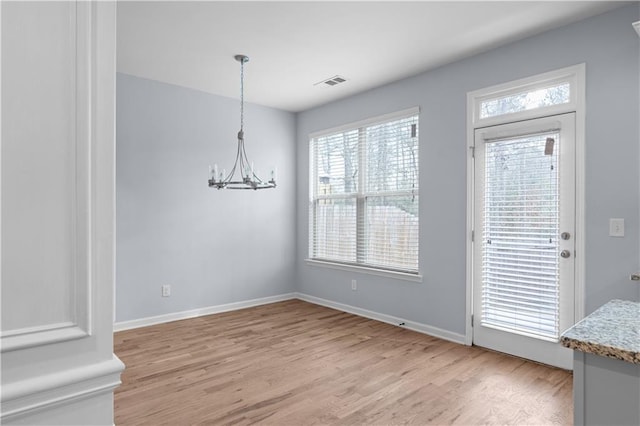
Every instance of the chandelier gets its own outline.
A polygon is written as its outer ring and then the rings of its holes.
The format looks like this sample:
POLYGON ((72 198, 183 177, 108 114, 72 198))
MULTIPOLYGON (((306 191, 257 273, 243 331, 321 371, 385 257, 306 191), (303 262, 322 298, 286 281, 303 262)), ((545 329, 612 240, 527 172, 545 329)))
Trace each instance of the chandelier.
POLYGON ((244 132, 243 128, 244 122, 244 64, 250 60, 246 55, 236 55, 235 58, 240 64, 240 129, 237 135, 237 149, 235 161, 228 175, 225 168, 220 173, 216 163, 213 167, 209 166, 209 175, 208 186, 220 189, 264 189, 276 187, 276 169, 272 169, 270 176, 270 180, 266 181, 259 178, 254 170, 254 165, 249 160, 245 151, 244 132))

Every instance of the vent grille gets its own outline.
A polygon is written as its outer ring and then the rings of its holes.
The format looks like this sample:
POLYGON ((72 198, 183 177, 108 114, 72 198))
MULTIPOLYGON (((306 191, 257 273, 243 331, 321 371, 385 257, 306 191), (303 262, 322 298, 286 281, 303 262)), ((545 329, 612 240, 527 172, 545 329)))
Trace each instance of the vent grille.
POLYGON ((323 86, 334 86, 347 81, 348 80, 344 77, 337 75, 319 82, 314 84, 314 86, 322 85, 323 86))

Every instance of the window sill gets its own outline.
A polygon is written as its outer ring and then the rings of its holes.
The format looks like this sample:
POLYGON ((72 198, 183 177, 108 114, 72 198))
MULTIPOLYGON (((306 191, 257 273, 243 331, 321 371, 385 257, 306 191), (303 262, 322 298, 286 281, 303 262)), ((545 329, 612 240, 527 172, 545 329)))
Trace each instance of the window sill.
POLYGON ((379 269, 368 267, 344 264, 310 259, 305 259, 306 264, 312 266, 349 271, 369 274, 374 275, 415 282, 422 282, 422 274, 414 274, 402 272, 379 269))

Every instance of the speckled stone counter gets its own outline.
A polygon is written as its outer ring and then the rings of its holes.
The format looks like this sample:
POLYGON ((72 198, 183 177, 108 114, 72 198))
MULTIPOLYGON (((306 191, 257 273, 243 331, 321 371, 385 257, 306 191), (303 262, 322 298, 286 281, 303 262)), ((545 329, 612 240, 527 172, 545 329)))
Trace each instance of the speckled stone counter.
POLYGON ((625 361, 636 364, 640 364, 640 303, 620 300, 612 300, 595 311, 562 334, 561 343, 566 347, 584 352, 625 361))
POLYGON ((614 425, 640 425, 640 303, 620 300, 612 300, 563 333, 561 340, 563 345, 574 350, 573 369, 574 424, 591 426, 614 425))

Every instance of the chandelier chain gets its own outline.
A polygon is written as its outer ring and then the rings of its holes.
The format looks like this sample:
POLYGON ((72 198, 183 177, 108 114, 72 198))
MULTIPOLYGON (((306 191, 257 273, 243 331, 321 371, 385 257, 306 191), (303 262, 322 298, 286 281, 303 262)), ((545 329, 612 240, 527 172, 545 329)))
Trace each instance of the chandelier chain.
POLYGON ((244 115, 244 66, 245 60, 243 59, 239 61, 241 65, 240 80, 240 101, 241 99, 240 106, 240 131, 243 131, 244 115))

